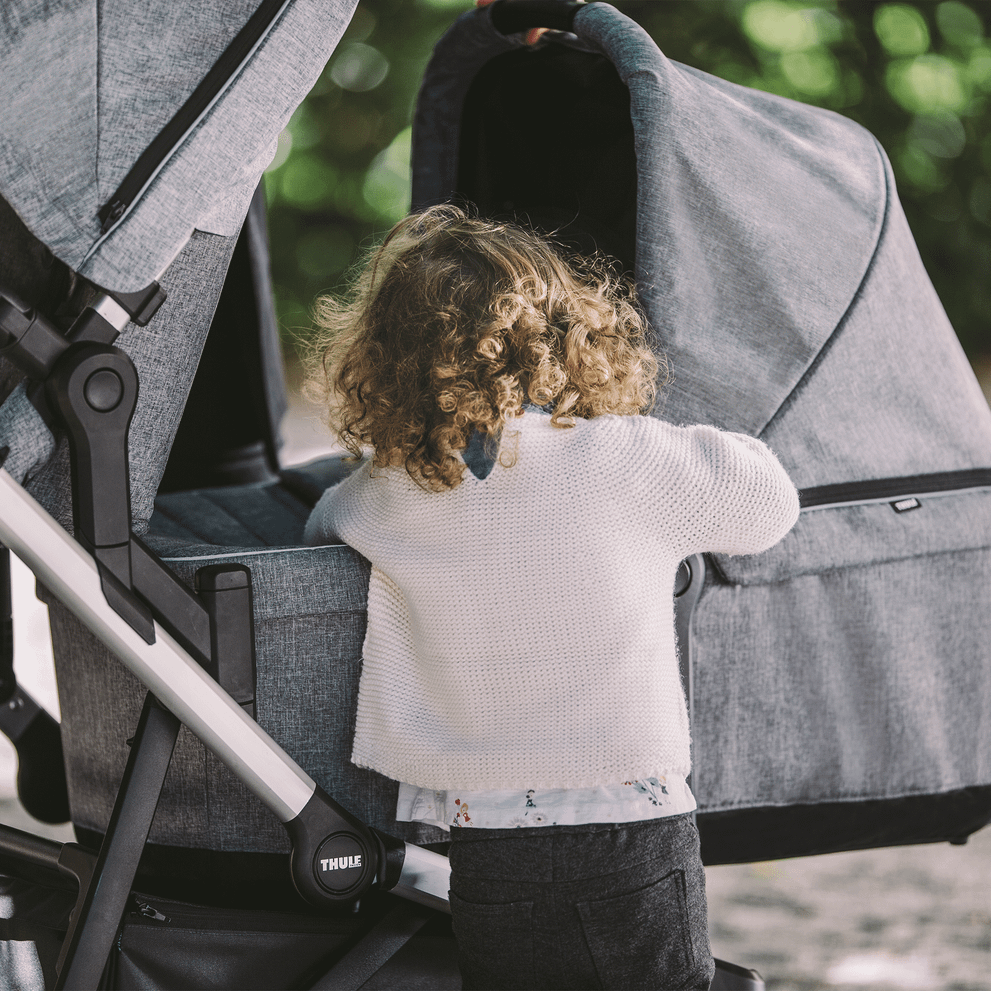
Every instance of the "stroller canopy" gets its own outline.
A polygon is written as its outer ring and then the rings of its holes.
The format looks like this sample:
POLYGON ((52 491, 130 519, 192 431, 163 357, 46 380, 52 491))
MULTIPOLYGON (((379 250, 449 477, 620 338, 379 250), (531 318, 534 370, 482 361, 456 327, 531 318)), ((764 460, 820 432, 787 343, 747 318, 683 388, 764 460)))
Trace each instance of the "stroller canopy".
POLYGON ((12 0, 0 21, 0 99, 4 108, 0 128, 0 191, 34 235, 68 266, 103 287, 122 292, 137 291, 158 278, 196 229, 219 234, 236 234, 262 172, 274 156, 275 139, 328 60, 351 17, 358 0, 224 0, 220 3, 177 2, 159 5, 129 0, 71 0, 59 4, 12 0), (135 176, 131 170, 181 108, 185 112, 135 176), (132 186, 114 201, 129 173, 132 186))
MULTIPOLYGON (((594 196, 609 197, 611 186, 626 184, 636 190, 636 277, 642 300, 675 374, 665 409, 681 420, 715 422, 727 428, 758 434, 791 392, 843 318, 861 286, 882 233, 889 193, 882 151, 869 133, 842 117, 734 85, 667 59, 641 28, 607 4, 593 4, 577 13, 575 27, 584 45, 605 54, 629 91, 636 174, 601 175, 601 185, 574 208, 587 211, 594 196)), ((489 59, 519 47, 519 41, 498 35, 484 18, 467 17, 439 44, 435 60, 442 70, 427 78, 415 130, 415 207, 442 201, 458 192, 458 153, 463 105, 470 82, 489 59)), ((580 147, 597 139, 583 100, 561 125, 573 132, 571 170, 579 172, 589 167, 580 147)), ((533 169, 533 135, 527 122, 519 124, 525 144, 506 137, 520 168, 533 169)), ((534 131, 561 111, 540 103, 515 107, 521 117, 532 113, 534 131)))

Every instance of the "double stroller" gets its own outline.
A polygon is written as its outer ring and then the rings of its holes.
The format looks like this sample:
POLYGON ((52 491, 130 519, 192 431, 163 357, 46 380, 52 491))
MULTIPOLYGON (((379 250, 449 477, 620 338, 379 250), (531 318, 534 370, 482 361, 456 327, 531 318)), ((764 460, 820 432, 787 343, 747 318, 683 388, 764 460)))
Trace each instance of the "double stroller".
MULTIPOLYGON (((176 14, 111 0, 100 7, 16 4, 3 23, 5 121, 0 148, 4 267, 0 272, 0 351, 13 388, 0 411, 0 541, 31 566, 49 608, 63 722, 57 732, 17 689, 19 747, 44 734, 53 799, 30 792, 39 815, 71 817, 78 843, 59 845, 7 827, 0 829, 2 981, 10 988, 458 988, 442 830, 393 820, 397 784, 349 763, 369 565, 347 546, 299 547, 309 506, 349 467, 338 459, 282 468, 276 434, 284 406, 265 263, 264 204, 252 194, 277 134, 334 49, 357 0, 229 0, 220 12, 176 14), (39 44, 72 78, 57 89, 37 73, 39 44)), ((683 565, 674 607, 693 724, 698 824, 708 865, 907 843, 962 840, 991 819, 991 632, 985 591, 991 578, 991 415, 917 256, 884 154, 871 136, 842 117, 727 83, 666 59, 642 30, 606 3, 499 3, 461 17, 439 43, 424 78, 413 127, 413 208, 460 198, 486 215, 519 217, 581 250, 604 250, 635 275, 643 305, 674 375, 654 415, 752 433, 773 447, 801 490, 801 520, 781 544, 761 556, 695 558, 683 565), (537 24, 557 29, 533 49, 517 33, 537 24)), ((755 972, 720 964, 713 987, 761 987, 755 972)))

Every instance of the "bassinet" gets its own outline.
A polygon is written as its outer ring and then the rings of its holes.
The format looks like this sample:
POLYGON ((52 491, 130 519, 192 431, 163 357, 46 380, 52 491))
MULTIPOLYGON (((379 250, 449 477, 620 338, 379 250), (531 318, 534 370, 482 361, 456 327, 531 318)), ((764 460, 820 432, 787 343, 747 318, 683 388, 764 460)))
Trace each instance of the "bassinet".
POLYGON ((714 557, 694 618, 696 787, 705 862, 738 862, 900 843, 962 838, 991 819, 991 662, 987 591, 991 574, 991 413, 923 267, 897 197, 890 165, 876 140, 856 124, 834 113, 728 83, 667 59, 635 23, 606 5, 592 4, 575 14, 575 38, 534 51, 490 31, 481 18, 462 17, 439 44, 421 89, 414 129, 414 208, 462 197, 487 215, 523 217, 581 248, 595 246, 617 257, 632 274, 672 375, 654 415, 679 423, 705 422, 758 436, 777 453, 803 495, 800 523, 773 551, 754 557, 714 557))

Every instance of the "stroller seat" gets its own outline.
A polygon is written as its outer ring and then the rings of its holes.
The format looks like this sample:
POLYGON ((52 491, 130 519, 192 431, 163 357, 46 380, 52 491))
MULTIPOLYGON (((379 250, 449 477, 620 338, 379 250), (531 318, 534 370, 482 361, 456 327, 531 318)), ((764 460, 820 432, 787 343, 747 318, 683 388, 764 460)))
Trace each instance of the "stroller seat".
MULTIPOLYGON (((303 527, 312 505, 323 490, 354 467, 337 456, 282 471, 280 480, 159 495, 145 542, 190 586, 198 568, 237 561, 251 567, 254 596, 257 721, 329 793, 368 824, 421 845, 444 841, 444 831, 419 824, 398 824, 393 820, 398 784, 350 763, 369 565, 348 546, 301 547, 303 527)), ((263 805, 192 734, 182 730, 153 826, 145 863, 157 865, 156 873, 195 878, 207 860, 215 876, 244 877, 243 854, 260 854, 254 865, 275 883, 287 883, 285 857, 289 849, 284 830, 263 805)), ((78 834, 92 844, 98 843, 110 816, 126 752, 123 742, 132 734, 145 691, 98 639, 55 600, 48 596, 54 648, 60 658, 59 685, 70 801, 78 834), (98 703, 108 696, 119 701, 113 708, 98 703)))
POLYGON ((324 490, 343 479, 355 466, 341 457, 332 456, 282 470, 277 481, 194 489, 181 492, 158 494, 148 533, 148 541, 165 556, 175 557, 183 546, 217 545, 229 548, 276 547, 299 547, 302 543, 304 526, 312 507, 324 490))

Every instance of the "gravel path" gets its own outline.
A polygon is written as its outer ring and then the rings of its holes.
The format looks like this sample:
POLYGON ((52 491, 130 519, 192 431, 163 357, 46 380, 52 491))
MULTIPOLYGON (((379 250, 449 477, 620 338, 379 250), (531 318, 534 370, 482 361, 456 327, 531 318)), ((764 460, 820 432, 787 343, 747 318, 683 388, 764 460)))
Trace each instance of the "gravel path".
POLYGON ((756 864, 723 866, 707 869, 712 945, 716 956, 760 971, 769 989, 800 991, 840 988, 875 989, 932 989, 936 991, 974 991, 991 989, 991 828, 985 828, 963 846, 944 844, 862 851, 756 864))

